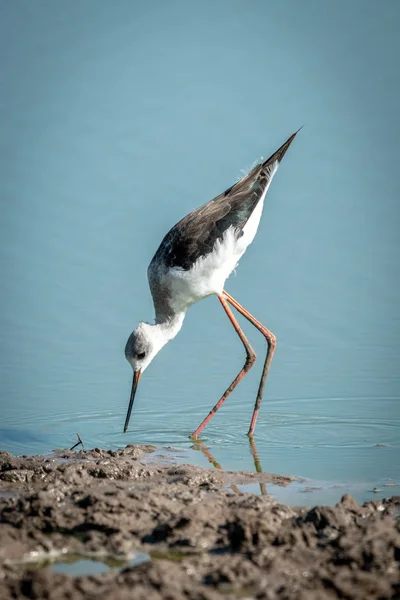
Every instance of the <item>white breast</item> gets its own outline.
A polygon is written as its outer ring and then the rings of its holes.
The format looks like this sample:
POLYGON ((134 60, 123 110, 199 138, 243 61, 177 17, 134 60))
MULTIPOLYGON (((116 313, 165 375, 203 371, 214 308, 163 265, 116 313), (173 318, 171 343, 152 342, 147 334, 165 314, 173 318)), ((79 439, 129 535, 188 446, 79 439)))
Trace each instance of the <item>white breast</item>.
POLYGON ((257 205, 254 211, 244 227, 242 236, 238 238, 233 227, 228 228, 222 239, 217 241, 211 253, 197 260, 189 271, 178 268, 171 269, 167 275, 171 292, 173 308, 178 311, 186 309, 192 304, 212 294, 221 294, 226 280, 238 264, 238 262, 248 246, 254 239, 261 217, 263 205, 263 199, 257 205))

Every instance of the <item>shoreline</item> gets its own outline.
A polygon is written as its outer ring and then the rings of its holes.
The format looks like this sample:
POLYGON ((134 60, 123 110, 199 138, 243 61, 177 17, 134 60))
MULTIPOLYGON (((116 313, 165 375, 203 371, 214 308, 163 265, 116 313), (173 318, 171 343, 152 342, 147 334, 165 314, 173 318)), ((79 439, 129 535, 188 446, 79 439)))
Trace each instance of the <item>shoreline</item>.
POLYGON ((40 456, 16 457, 6 452, 0 453, 0 579, 1 598, 109 598, 182 598, 300 598, 306 600, 339 598, 395 598, 400 592, 400 497, 369 501, 361 506, 347 493, 336 506, 294 507, 276 502, 267 494, 266 483, 285 486, 299 478, 261 473, 238 473, 165 462, 150 457, 156 447, 131 445, 121 450, 57 451, 52 457, 40 456), (77 576, 85 560, 103 565, 106 572, 77 576), (243 493, 237 485, 254 482, 260 485, 261 494, 243 493), (54 566, 69 563, 72 569, 61 573, 54 566))

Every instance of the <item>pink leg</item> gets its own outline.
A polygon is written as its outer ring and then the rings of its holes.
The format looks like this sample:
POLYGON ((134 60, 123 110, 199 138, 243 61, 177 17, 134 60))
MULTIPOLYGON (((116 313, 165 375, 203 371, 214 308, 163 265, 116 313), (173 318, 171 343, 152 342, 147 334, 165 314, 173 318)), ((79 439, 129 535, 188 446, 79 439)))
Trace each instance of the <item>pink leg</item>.
POLYGON ((228 304, 229 298, 225 298, 225 295, 218 296, 218 297, 231 322, 243 344, 246 350, 246 360, 242 369, 217 403, 198 427, 192 435, 193 438, 197 438, 200 433, 217 411, 222 405, 230 394, 254 364, 256 358, 256 354, 247 339, 240 327, 228 304))
POLYGON ((230 295, 225 290, 223 294, 227 301, 258 329, 263 334, 267 341, 267 352, 261 379, 257 395, 253 413, 248 433, 251 437, 253 435, 264 390, 266 380, 276 345, 276 336, 272 333, 256 319, 230 295))

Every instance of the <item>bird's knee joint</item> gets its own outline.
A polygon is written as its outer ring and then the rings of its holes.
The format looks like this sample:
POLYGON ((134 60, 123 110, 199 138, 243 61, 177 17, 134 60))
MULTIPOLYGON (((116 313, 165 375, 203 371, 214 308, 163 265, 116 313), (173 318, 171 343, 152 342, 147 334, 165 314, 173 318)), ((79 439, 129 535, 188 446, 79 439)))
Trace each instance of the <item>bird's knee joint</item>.
POLYGON ((267 339, 268 340, 268 344, 273 348, 275 348, 277 343, 277 339, 275 335, 271 333, 270 333, 267 339))
POLYGON ((253 351, 247 353, 246 363, 249 367, 253 366, 256 360, 256 353, 253 351))

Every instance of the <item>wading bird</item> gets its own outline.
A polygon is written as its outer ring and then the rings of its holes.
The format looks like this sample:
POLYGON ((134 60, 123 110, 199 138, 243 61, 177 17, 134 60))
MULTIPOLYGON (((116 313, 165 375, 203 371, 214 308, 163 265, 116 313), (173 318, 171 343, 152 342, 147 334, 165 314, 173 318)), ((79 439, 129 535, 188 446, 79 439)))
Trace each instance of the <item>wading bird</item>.
POLYGON ((244 334, 229 305, 233 307, 256 327, 267 340, 267 353, 248 434, 253 435, 266 380, 276 344, 276 337, 223 289, 225 282, 254 238, 260 221, 265 197, 270 184, 284 155, 298 132, 296 132, 267 160, 256 165, 249 173, 223 193, 183 218, 164 237, 148 268, 148 278, 155 309, 155 324, 141 322, 129 337, 125 349, 126 358, 133 368, 133 382, 124 430, 128 427, 136 391, 142 374, 163 346, 175 337, 181 328, 188 308, 193 304, 210 295, 217 296, 246 350, 246 358, 244 366, 214 407, 191 436, 196 439, 205 426, 255 362, 256 354, 244 334))

